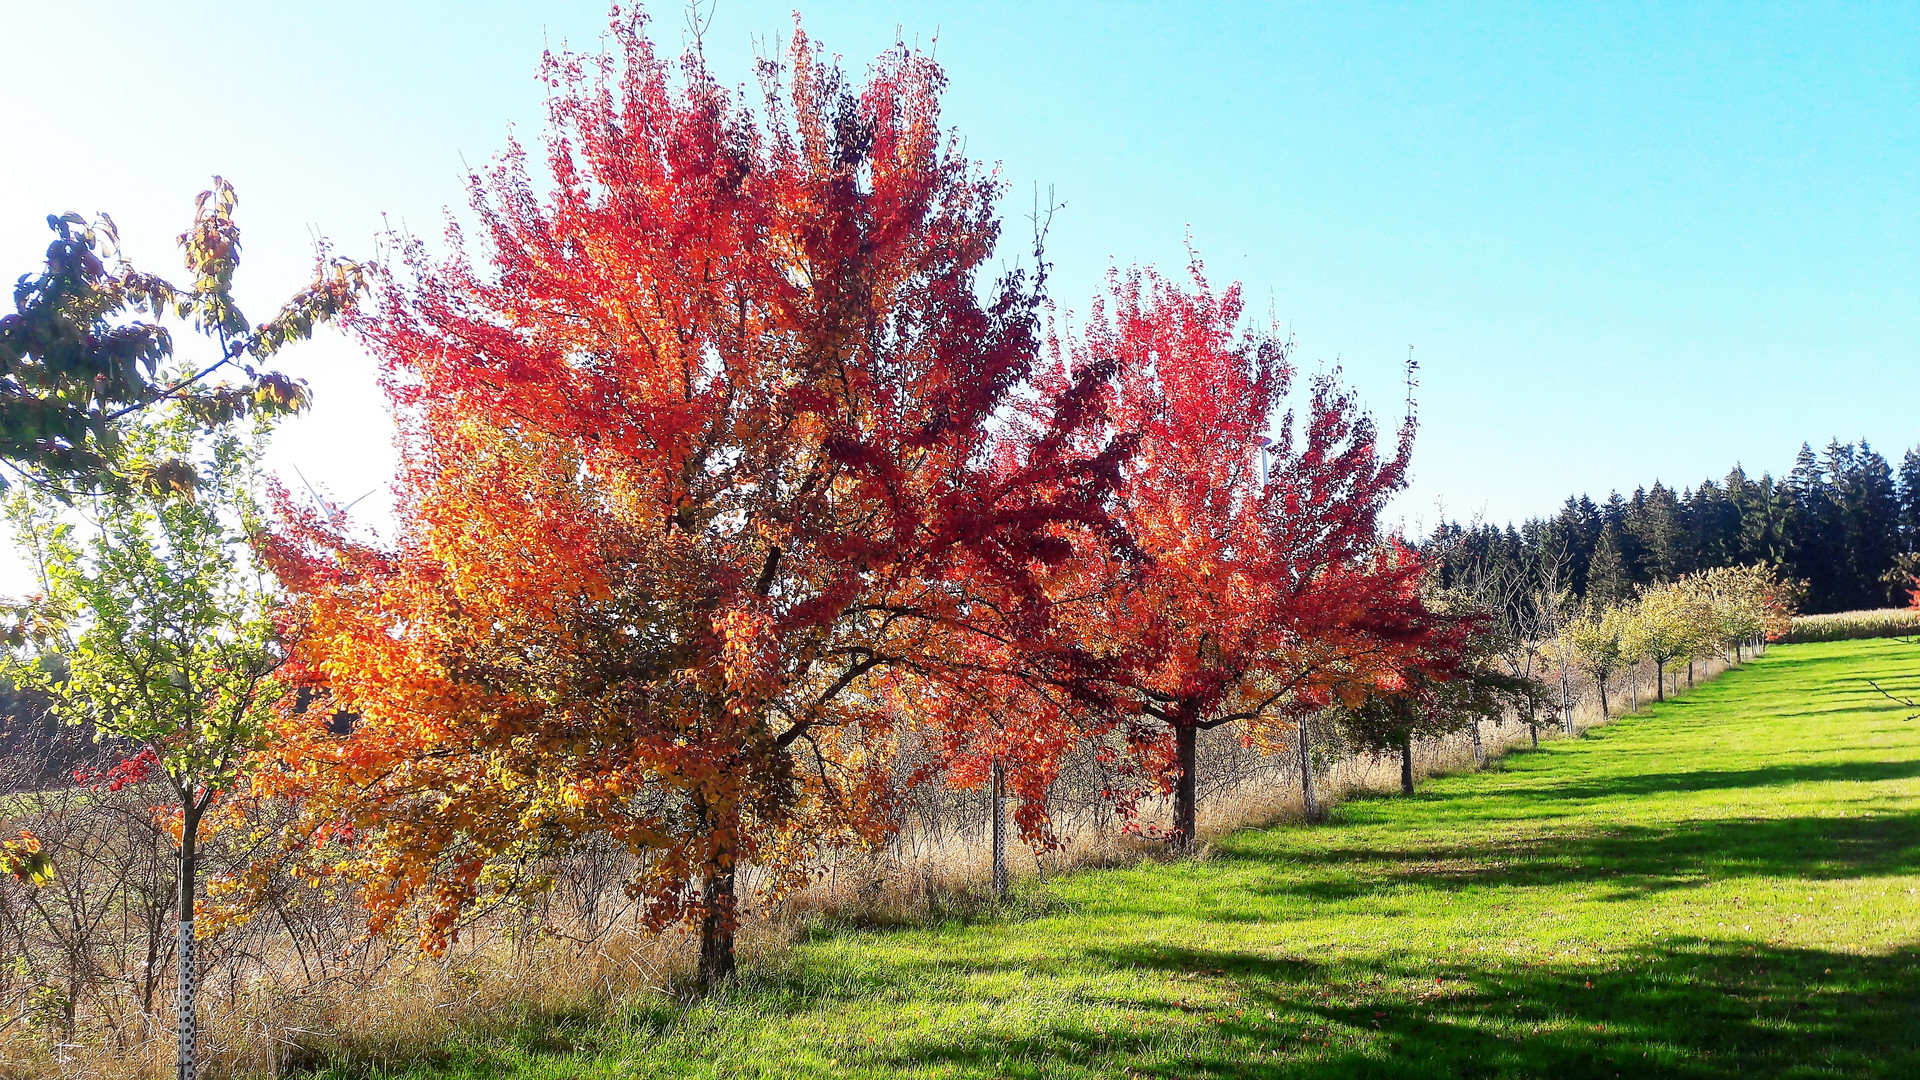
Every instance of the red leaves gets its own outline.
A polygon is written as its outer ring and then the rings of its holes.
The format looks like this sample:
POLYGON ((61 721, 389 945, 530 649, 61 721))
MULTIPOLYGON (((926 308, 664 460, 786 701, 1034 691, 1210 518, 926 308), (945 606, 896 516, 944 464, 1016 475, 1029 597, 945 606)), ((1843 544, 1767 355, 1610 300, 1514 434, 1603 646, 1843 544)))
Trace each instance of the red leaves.
POLYGON ((1269 728, 1335 697, 1396 679, 1399 666, 1415 662, 1431 631, 1414 592, 1421 569, 1406 551, 1381 545, 1376 519, 1387 498, 1402 485, 1413 430, 1409 417, 1393 458, 1380 457, 1372 423, 1331 375, 1313 380, 1301 416, 1289 411, 1270 429, 1294 379, 1285 341, 1269 333, 1243 332, 1238 288, 1214 295, 1195 261, 1188 290, 1145 270, 1113 275, 1110 297, 1096 305, 1083 338, 1056 346, 1068 370, 1112 369, 1107 412, 1113 441, 1133 451, 1119 468, 1116 516, 1137 559, 1117 545, 1083 559, 1084 597, 1067 612, 1085 654, 1103 658, 1088 677, 1111 688, 1115 705, 1145 727, 1130 734, 1136 760, 1177 795, 1175 833, 1189 839, 1193 824, 1192 787, 1182 783, 1194 731, 1234 722, 1269 728))
POLYGON ((984 598, 1028 624, 1034 559, 1063 560, 1065 538, 1042 536, 1057 520, 1097 519, 1101 483, 1075 456, 1080 439, 1027 382, 1037 350, 1034 291, 1016 274, 981 301, 978 272, 995 245, 997 184, 939 128, 940 70, 905 47, 886 53, 856 93, 803 34, 795 34, 789 69, 763 68, 764 113, 749 114, 693 55, 676 71, 655 56, 636 22, 617 22, 618 58, 549 57, 551 192, 535 192, 517 146, 473 187, 480 242, 436 266, 415 245, 357 326, 381 357, 402 426, 401 535, 389 551, 358 546, 315 517, 288 521, 269 554, 298 601, 299 665, 361 722, 345 739, 290 717, 268 783, 302 795, 315 820, 361 822, 345 866, 369 880, 377 920, 421 903, 424 942, 443 945, 457 911, 519 881, 485 867, 538 857, 604 832, 644 855, 637 887, 660 925, 732 901, 700 886, 744 858, 794 877, 824 848, 871 841, 892 827, 894 768, 903 710, 884 707, 970 655, 971 607, 984 598), (1024 403, 1036 408, 1017 439, 999 433, 991 419, 1024 403))
POLYGON ((714 630, 722 639, 721 653, 728 710, 738 716, 751 717, 758 714, 767 702, 779 693, 781 659, 775 619, 767 610, 733 609, 714 617, 714 630))
POLYGON ((130 784, 143 783, 150 779, 158 765, 157 757, 151 748, 142 748, 138 753, 115 764, 105 770, 89 767, 73 770, 73 778, 76 783, 91 790, 117 792, 130 784))
POLYGON ((1297 426, 1290 412, 1269 439, 1268 424, 1288 394, 1293 372, 1283 342, 1269 335, 1241 334, 1238 290, 1213 296, 1195 263, 1191 293, 1146 272, 1115 278, 1112 314, 1097 309, 1080 354, 1118 359, 1113 422, 1140 434, 1137 453, 1123 473, 1120 507, 1129 534, 1150 560, 1115 609, 1141 662, 1135 687, 1151 701, 1176 702, 1206 719, 1249 679, 1278 678, 1287 690, 1301 685, 1303 649, 1324 642, 1376 606, 1403 598, 1407 576, 1374 562, 1378 511, 1401 483, 1406 454, 1382 461, 1375 454, 1372 425, 1328 376, 1315 380, 1297 426))
POLYGON ((698 917, 714 936, 733 924, 731 868, 745 859, 795 881, 828 849, 876 842, 894 829, 900 786, 936 777, 977 784, 1001 760, 1029 840, 1047 844, 1046 793, 1063 754, 1093 739, 1116 770, 1158 777, 1183 760, 1165 733, 1231 722, 1271 723, 1348 688, 1391 679, 1426 629, 1403 615, 1419 567, 1377 541, 1376 515, 1404 474, 1411 422, 1394 457, 1380 458, 1373 427, 1332 379, 1315 380, 1301 422, 1274 429, 1265 479, 1260 448, 1292 379, 1284 341, 1239 331, 1239 293, 1177 288, 1148 273, 1115 278, 1112 305, 1039 371, 1038 283, 1014 273, 986 291, 978 277, 997 240, 997 184, 939 128, 940 69, 905 47, 885 53, 857 93, 800 32, 786 68, 763 66, 764 112, 751 114, 692 55, 676 69, 655 56, 637 21, 620 21, 618 57, 549 56, 551 191, 535 191, 517 145, 472 190, 482 235, 436 265, 414 244, 355 325, 380 356, 402 430, 397 540, 383 549, 348 540, 325 515, 288 513, 265 553, 294 596, 292 671, 335 712, 360 717, 347 735, 290 712, 260 786, 301 797, 318 853, 364 879, 376 929, 412 912, 426 947, 444 947, 464 909, 539 880, 502 872, 607 835, 637 855, 635 888, 655 926, 698 917))

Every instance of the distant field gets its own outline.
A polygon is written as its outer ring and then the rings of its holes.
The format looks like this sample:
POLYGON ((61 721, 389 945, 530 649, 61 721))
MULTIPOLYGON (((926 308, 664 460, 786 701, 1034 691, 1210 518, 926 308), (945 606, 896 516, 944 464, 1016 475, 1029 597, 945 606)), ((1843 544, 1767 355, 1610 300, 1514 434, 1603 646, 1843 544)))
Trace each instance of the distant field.
MULTIPOLYGON (((505 1078, 701 1077, 1916 1077, 1920 1062, 1920 723, 1865 683, 1920 694, 1920 647, 1884 640, 1781 647, 1693 693, 1589 734, 1509 757, 1500 771, 1431 781, 1416 797, 1352 801, 1325 827, 1288 827, 1235 834, 1203 860, 1070 875, 1023 899, 1022 915, 888 931, 825 927, 723 996, 683 1009, 662 1001, 607 1019, 542 1022, 448 1048, 438 1063, 376 1069, 378 1076, 505 1078)), ((323 1076, 369 1075, 343 1064, 323 1076)))
POLYGON ((1913 636, 1920 635, 1920 613, 1908 608, 1885 609, 1799 616, 1793 618, 1790 631, 1782 641, 1789 644, 1913 636))

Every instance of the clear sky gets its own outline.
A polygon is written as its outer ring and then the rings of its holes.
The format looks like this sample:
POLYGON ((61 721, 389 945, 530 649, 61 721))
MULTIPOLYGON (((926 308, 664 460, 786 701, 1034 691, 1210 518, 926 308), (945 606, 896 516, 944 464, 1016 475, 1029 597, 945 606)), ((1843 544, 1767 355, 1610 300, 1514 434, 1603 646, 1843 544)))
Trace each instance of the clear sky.
MULTIPOLYGON (((896 37, 933 44, 951 80, 946 114, 975 157, 1002 164, 1014 237, 1038 187, 1065 203, 1050 233, 1056 303, 1081 311, 1112 262, 1180 267, 1189 234, 1217 281, 1242 280, 1256 311, 1271 306, 1295 336, 1302 366, 1340 363, 1384 421, 1401 409, 1400 367, 1411 345, 1421 365, 1415 484, 1395 510, 1411 525, 1482 513, 1496 521, 1552 511, 1566 494, 1720 477, 1732 463, 1782 473, 1801 441, 1867 438, 1892 457, 1920 440, 1913 390, 1920 359, 1920 4, 1104 4, 859 2, 805 6, 807 31, 858 70, 896 37)), ((169 268, 194 195, 218 171, 238 185, 247 254, 241 294, 260 313, 302 283, 317 233, 349 255, 370 253, 383 220, 437 236, 445 207, 463 200, 462 174, 500 150, 510 129, 536 141, 543 109, 534 71, 544 46, 599 47, 604 3, 157 3, 0 0, 0 266, 17 275, 38 264, 48 211, 113 212, 138 259, 169 268)), ((313 384, 318 405, 279 436, 275 461, 345 500, 382 486, 393 460, 370 360, 337 335, 289 354, 284 367, 313 384)), ((753 55, 789 32, 791 4, 719 0, 704 35, 711 64, 726 81, 748 81, 753 55)), ((685 8, 655 5, 654 38, 674 49, 685 40, 685 8)))

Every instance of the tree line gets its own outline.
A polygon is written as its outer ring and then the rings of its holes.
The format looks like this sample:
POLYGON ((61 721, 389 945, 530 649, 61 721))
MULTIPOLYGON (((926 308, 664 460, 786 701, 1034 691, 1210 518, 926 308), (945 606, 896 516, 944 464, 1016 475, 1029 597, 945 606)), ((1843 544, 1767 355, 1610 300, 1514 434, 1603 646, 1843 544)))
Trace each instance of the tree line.
POLYGON ((1587 496, 1569 497, 1557 514, 1512 525, 1442 523, 1423 541, 1449 585, 1477 575, 1555 574, 1574 596, 1604 607, 1631 598, 1642 586, 1675 581, 1697 571, 1761 564, 1802 585, 1801 609, 1816 613, 1904 606, 1912 586, 1920 542, 1920 447, 1906 452, 1897 471, 1867 442, 1841 443, 1835 440, 1821 454, 1803 444, 1788 475, 1777 480, 1765 472, 1756 480, 1736 465, 1720 483, 1708 479, 1692 489, 1677 490, 1658 482, 1625 498, 1616 492, 1599 504, 1587 496))
MULTIPOLYGON (((516 146, 471 185, 477 232, 440 255, 397 237, 391 260, 366 268, 322 256, 313 287, 256 327, 229 298, 242 247, 229 185, 205 192, 181 245, 196 284, 179 288, 118 258, 110 221, 57 216, 45 272, 25 279, 0 334, 10 397, 0 401, 1 450, 21 478, 7 509, 40 589, 15 608, 7 675, 68 723, 89 724, 130 751, 105 783, 167 792, 163 828, 177 841, 179 1075, 195 1069, 195 951, 288 876, 352 886, 371 930, 442 952, 474 915, 551 889, 546 865, 612 843, 632 855, 626 887, 649 928, 692 927, 704 986, 732 975, 743 865, 773 894, 802 884, 836 853, 873 848, 898 832, 906 790, 926 782, 1006 791, 1029 844, 1055 845, 1046 794, 1069 755, 1096 754, 1116 813, 1181 850, 1195 842, 1199 734, 1229 726, 1268 739, 1322 710, 1435 690, 1465 674, 1472 617, 1429 601, 1424 561, 1378 528, 1380 509, 1404 484, 1414 424, 1384 434, 1336 377, 1297 378, 1283 335, 1244 319, 1239 288, 1215 289, 1197 259, 1180 275, 1117 269, 1079 329, 1048 322, 1039 237, 1031 266, 990 276, 1002 184, 939 123, 944 76, 928 54, 896 46, 856 85, 800 31, 783 64, 765 63, 757 109, 711 76, 696 52, 677 63, 657 56, 638 17, 616 19, 610 56, 548 56, 550 190, 537 189, 516 146), (259 458, 276 418, 305 406, 304 386, 251 365, 337 318, 379 358, 403 448, 394 537, 368 540, 336 508, 263 488, 259 458), (202 892, 198 851, 227 833, 281 840, 202 892), (212 359, 175 358, 170 320, 204 338, 212 359), (1172 821, 1145 824, 1141 807, 1165 798, 1172 821)), ((0 864, 29 884, 59 872, 30 831, 0 844, 0 864)))
POLYGON ((1644 661, 1654 664, 1654 698, 1665 700, 1670 678, 1676 690, 1682 665, 1692 686, 1696 662, 1716 658, 1738 664, 1747 648, 1758 649, 1787 632, 1793 612, 1789 589, 1769 567, 1749 566, 1714 568, 1646 588, 1632 600, 1605 606, 1583 604, 1545 645, 1549 658, 1560 667, 1563 698, 1567 667, 1589 678, 1597 689, 1602 717, 1612 714, 1609 692, 1617 676, 1627 675, 1630 708, 1638 709, 1640 687, 1637 670, 1644 661))

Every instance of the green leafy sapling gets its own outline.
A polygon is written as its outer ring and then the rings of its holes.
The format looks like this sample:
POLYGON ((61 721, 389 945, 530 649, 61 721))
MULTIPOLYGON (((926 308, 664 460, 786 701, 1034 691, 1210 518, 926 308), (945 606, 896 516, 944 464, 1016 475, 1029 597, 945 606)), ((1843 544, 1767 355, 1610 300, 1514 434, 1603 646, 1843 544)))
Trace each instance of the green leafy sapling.
POLYGON ((41 593, 25 606, 34 618, 20 626, 8 666, 18 684, 47 693, 56 717, 141 748, 135 764, 172 790, 172 830, 178 841, 178 964, 179 1078, 191 1080, 196 1060, 194 914, 203 823, 225 793, 234 790, 284 688, 274 679, 286 655, 277 636, 277 593, 252 558, 248 537, 260 522, 254 497, 260 441, 227 429, 211 432, 189 410, 176 405, 149 414, 124 432, 116 454, 137 475, 163 467, 192 469, 176 483, 152 483, 107 490, 75 509, 36 485, 20 489, 8 498, 7 513, 39 578, 41 593))

